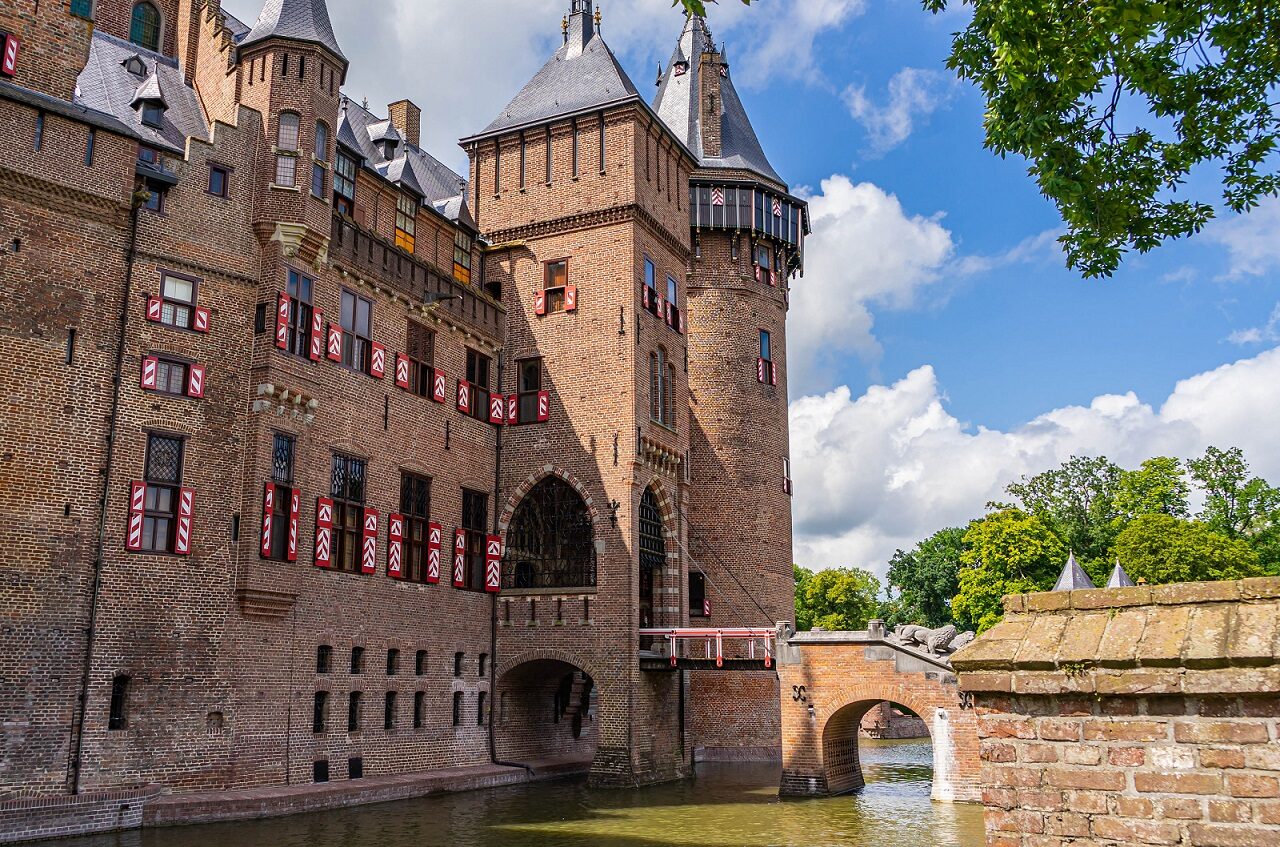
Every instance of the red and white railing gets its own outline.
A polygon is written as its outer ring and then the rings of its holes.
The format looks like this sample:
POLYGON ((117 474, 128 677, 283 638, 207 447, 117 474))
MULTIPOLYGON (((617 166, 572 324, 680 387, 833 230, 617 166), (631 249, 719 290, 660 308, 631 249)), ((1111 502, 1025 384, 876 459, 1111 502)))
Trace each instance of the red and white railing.
POLYGON ((723 667, 725 658, 725 642, 730 641, 732 646, 742 648, 733 651, 736 658, 755 660, 762 657, 766 668, 772 667, 777 630, 770 628, 643 628, 638 631, 641 637, 663 638, 667 640, 671 667, 677 666, 680 653, 679 643, 690 643, 703 642, 705 649, 705 659, 714 659, 717 667, 723 667))

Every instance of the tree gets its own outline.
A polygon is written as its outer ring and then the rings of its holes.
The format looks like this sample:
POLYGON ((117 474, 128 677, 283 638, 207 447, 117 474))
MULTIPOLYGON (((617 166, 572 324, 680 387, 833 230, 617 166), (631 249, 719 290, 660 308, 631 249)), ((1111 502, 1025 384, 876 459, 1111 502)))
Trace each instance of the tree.
POLYGON ((1126 523, 1142 515, 1151 514, 1163 514, 1178 518, 1189 518, 1188 500, 1190 493, 1190 486, 1185 477, 1181 462, 1177 458, 1155 457, 1143 462, 1138 470, 1125 470, 1120 473, 1115 499, 1115 506, 1122 522, 1126 523))
MULTIPOLYGON (((716 3, 718 0, 672 0, 672 6, 683 5, 687 13, 701 16, 706 14, 706 10, 705 6, 707 2, 716 3)), ((750 5, 751 0, 740 0, 745 5, 750 5)))
POLYGON ((1239 447, 1224 451, 1211 445, 1201 459, 1187 461, 1192 476, 1205 492, 1206 502, 1199 518, 1214 529, 1231 537, 1240 537, 1261 531, 1273 524, 1280 511, 1280 492, 1261 478, 1249 478, 1249 468, 1239 447))
POLYGON ((964 536, 965 549, 960 556, 964 566, 959 575, 959 587, 951 607, 958 628, 985 631, 999 621, 1003 613, 1001 598, 1007 595, 1050 589, 1068 554, 1060 540, 1042 519, 1016 509, 1004 509, 972 523, 964 536))
POLYGON ((1057 469, 1047 471, 1007 486, 1007 492, 1018 499, 1023 509, 1045 522, 1060 539, 1085 562, 1096 562, 1104 559, 1118 529, 1114 524, 1118 515, 1116 504, 1123 469, 1103 457, 1072 457, 1057 469))
POLYGON ((869 572, 855 568, 830 569, 814 572, 794 565, 796 588, 796 626, 799 631, 809 630, 816 626, 829 630, 865 630, 868 621, 880 613, 879 595, 881 588, 880 582, 869 572))
POLYGON ((913 623, 935 628, 952 623, 951 600, 958 592, 965 528, 947 528, 920 542, 909 552, 897 550, 889 564, 887 579, 890 586, 898 588, 898 596, 892 600, 893 611, 886 616, 888 624, 913 623))
POLYGON ((1231 580, 1264 574, 1257 552, 1244 540, 1227 536, 1202 523, 1180 520, 1170 515, 1142 515, 1129 524, 1116 540, 1115 553, 1132 579, 1152 584, 1213 580, 1231 580))

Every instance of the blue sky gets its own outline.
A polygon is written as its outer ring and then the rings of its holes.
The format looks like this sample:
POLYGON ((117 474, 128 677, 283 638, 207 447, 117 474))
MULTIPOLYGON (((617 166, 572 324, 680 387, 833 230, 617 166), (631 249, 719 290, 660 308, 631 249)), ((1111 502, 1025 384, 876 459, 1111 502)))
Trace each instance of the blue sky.
MULTIPOLYGON (((931 16, 914 0, 759 0, 749 9, 725 0, 709 14, 712 32, 727 45, 733 76, 772 162, 793 187, 809 196, 817 230, 809 245, 807 275, 795 285, 788 343, 798 563, 813 567, 856 565, 881 573, 893 549, 974 517, 1014 478, 1056 465, 1074 453, 1105 454, 1131 467, 1152 454, 1195 456, 1208 444, 1243 446, 1258 471, 1280 483, 1280 440, 1272 436, 1280 392, 1280 205, 1273 201, 1244 220, 1221 220, 1197 238, 1128 259, 1112 280, 1084 280, 1066 269, 1053 241, 1061 222, 1017 159, 1001 160, 982 148, 981 99, 944 68, 952 34, 968 19, 963 8, 931 16)), ((466 164, 455 140, 485 126, 554 49, 568 0, 394 0, 377 4, 329 0, 335 29, 352 65, 345 91, 375 108, 407 95, 424 108, 424 146, 460 171, 466 164)), ((657 63, 669 58, 683 22, 668 0, 612 0, 603 4, 604 35, 642 91, 651 91, 657 63)), ((224 6, 251 23, 260 5, 256 0, 224 0, 224 6)), ((1193 186, 1216 196, 1211 172, 1193 186)))

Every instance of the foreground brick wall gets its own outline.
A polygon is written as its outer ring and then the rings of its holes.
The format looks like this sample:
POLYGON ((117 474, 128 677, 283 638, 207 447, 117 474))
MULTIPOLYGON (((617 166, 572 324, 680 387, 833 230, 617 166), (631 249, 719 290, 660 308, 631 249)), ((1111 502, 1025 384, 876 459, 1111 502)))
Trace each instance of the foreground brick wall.
POLYGON ((1280 844, 1280 579, 1039 594, 1007 598, 1005 620, 953 658, 964 690, 973 696, 978 710, 988 845, 999 847, 1142 844, 1250 847, 1280 844))

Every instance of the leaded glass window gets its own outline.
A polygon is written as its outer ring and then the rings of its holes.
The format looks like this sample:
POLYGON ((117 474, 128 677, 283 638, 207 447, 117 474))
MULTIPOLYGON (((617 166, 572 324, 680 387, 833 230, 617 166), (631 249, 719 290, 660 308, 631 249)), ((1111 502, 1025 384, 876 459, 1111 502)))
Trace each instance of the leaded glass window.
POLYGON ((582 498, 575 489, 560 477, 547 476, 532 489, 516 509, 508 532, 503 571, 504 588, 561 588, 594 586, 596 578, 596 554, 591 516, 582 498))

